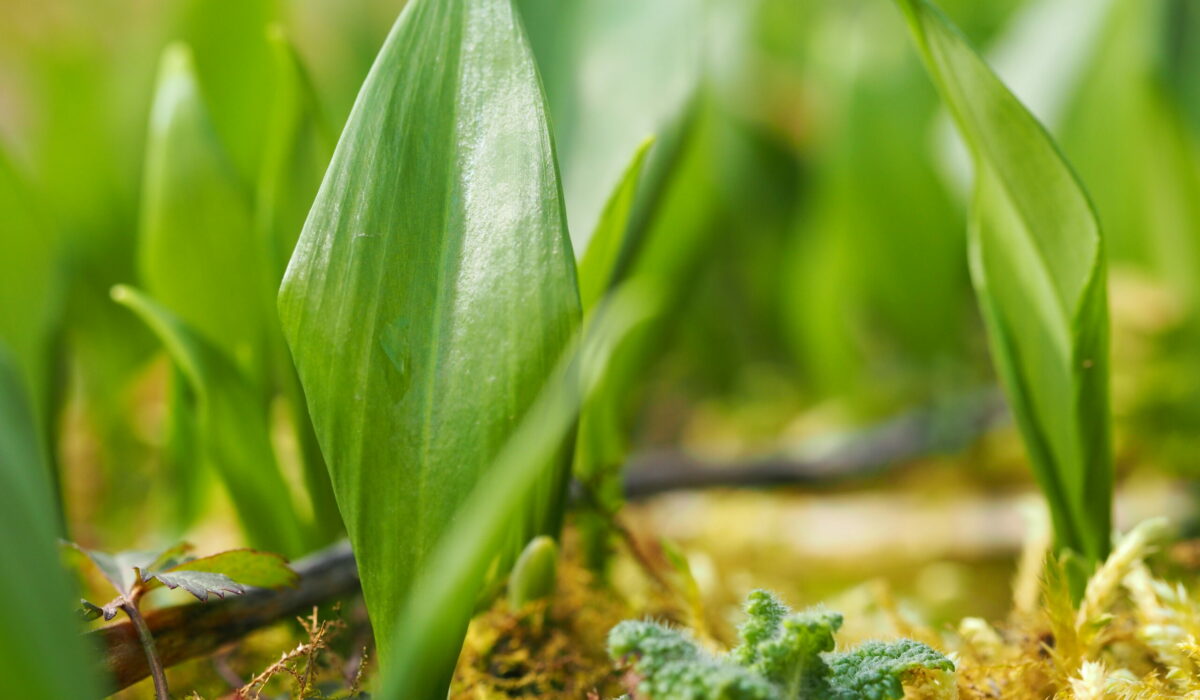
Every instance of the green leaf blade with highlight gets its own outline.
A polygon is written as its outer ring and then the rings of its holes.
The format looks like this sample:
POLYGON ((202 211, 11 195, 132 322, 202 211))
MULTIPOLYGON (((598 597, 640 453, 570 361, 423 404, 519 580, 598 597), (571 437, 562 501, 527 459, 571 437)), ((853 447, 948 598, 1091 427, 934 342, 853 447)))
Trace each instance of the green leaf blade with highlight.
POLYGON ((626 283, 586 319, 583 330, 569 344, 533 405, 497 455, 492 466, 471 491, 459 515, 441 537, 407 597, 399 623, 393 631, 392 656, 385 661, 381 699, 394 700, 413 698, 444 699, 475 603, 484 587, 489 573, 507 546, 523 544, 513 526, 523 521, 554 471, 560 445, 572 434, 579 411, 597 391, 616 359, 628 351, 637 331, 659 314, 663 296, 652 286, 641 283, 626 283))
POLYGON ((1103 243, 1097 218, 1081 185, 1045 130, 1000 81, 944 16, 924 0, 899 0, 934 81, 973 154, 977 179, 969 229, 970 267, 999 374, 1005 386, 1039 483, 1050 503, 1059 544, 1097 562, 1109 549, 1112 482, 1108 388, 1108 320, 1103 243))
MULTIPOLYGON (((280 314, 356 556, 382 659, 389 658, 397 618, 413 578, 469 492, 527 410, 577 326, 580 312, 574 265, 542 93, 526 39, 509 0, 416 0, 405 7, 365 81, 284 279, 279 298, 280 314)), ((567 453, 563 445, 562 467, 548 476, 510 545, 517 551, 535 532, 555 529, 560 513, 567 453)))

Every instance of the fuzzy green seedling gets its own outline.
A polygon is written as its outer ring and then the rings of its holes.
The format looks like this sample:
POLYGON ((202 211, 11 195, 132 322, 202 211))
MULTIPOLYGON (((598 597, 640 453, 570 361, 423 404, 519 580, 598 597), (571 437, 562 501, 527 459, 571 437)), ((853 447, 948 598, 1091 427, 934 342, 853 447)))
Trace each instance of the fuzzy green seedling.
POLYGON ((558 546, 550 536, 539 536, 532 539, 516 561, 508 583, 508 600, 511 610, 517 611, 534 602, 550 598, 556 587, 558 546))
POLYGON ((774 595, 762 590, 750 593, 746 605, 747 620, 739 629, 740 644, 727 654, 713 654, 701 648, 687 631, 672 629, 650 621, 623 621, 609 633, 609 654, 619 663, 628 664, 639 678, 637 693, 651 700, 685 698, 743 700, 898 700, 904 697, 904 683, 927 675, 954 671, 953 662, 935 650, 919 642, 904 639, 893 642, 871 641, 851 650, 834 653, 834 635, 842 623, 842 615, 819 607, 795 614, 774 595))

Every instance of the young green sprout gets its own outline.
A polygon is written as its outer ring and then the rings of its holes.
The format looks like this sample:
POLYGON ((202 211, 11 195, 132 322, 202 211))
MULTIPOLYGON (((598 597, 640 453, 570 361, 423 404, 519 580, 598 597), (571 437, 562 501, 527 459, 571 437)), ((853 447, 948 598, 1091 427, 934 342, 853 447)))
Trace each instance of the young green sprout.
POLYGON ((556 584, 558 547, 554 540, 547 536, 539 536, 532 539, 520 555, 512 571, 508 585, 508 597, 509 607, 516 612, 533 602, 547 599, 553 594, 556 584))

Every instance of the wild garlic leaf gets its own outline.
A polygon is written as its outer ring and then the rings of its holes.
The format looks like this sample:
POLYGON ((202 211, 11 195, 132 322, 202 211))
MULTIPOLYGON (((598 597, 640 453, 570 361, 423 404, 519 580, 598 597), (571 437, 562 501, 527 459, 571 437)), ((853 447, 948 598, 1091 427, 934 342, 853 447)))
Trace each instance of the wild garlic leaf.
MULTIPOLYGON (((529 47, 509 0, 415 0, 405 6, 361 90, 285 276, 279 299, 280 314, 355 553, 382 659, 389 659, 399 612, 414 577, 463 502, 532 403, 579 322, 578 292, 545 107, 529 47)), ((524 536, 507 543, 513 557, 532 534, 556 527, 565 479, 563 466, 545 473, 545 490, 529 507, 524 536)))
POLYGON ((1059 543, 1096 562, 1109 550, 1112 479, 1108 390, 1108 320, 1104 250, 1098 223, 1086 194, 1045 130, 999 80, 948 20, 926 0, 899 0, 936 85, 972 152, 976 172, 968 241, 971 273, 988 331, 993 356, 1041 488, 1049 500, 1059 543))
POLYGON ((14 573, 0 577, 0 597, 4 602, 4 624, 0 626, 0 697, 23 698, 93 698, 102 696, 91 670, 96 668, 71 613, 72 601, 79 599, 60 563, 55 542, 58 513, 24 381, 2 342, 0 342, 0 570, 14 573))
POLYGON ((178 44, 168 47, 163 56, 150 121, 145 170, 139 252, 140 271, 148 292, 219 348, 256 382, 260 382, 263 338, 263 305, 254 302, 264 296, 249 206, 249 192, 240 183, 217 138, 202 97, 189 48, 178 44))
POLYGON ((415 581, 391 640, 394 651, 385 670, 382 698, 444 698, 474 605, 485 585, 489 570, 504 571, 508 549, 521 546, 522 527, 532 515, 530 505, 542 501, 553 484, 561 443, 571 435, 580 406, 596 391, 615 359, 623 354, 632 335, 659 312, 661 294, 649 287, 627 285, 614 292, 610 300, 587 318, 583 332, 569 345, 537 399, 477 485, 415 581))
POLYGON ((114 300, 130 309, 157 335, 175 364, 189 382, 196 398, 196 413, 203 456, 223 479, 241 523, 251 541, 259 547, 297 556, 305 551, 304 525, 293 507, 290 494, 274 455, 261 396, 241 372, 216 348, 166 308, 135 289, 118 285, 112 292, 114 300))

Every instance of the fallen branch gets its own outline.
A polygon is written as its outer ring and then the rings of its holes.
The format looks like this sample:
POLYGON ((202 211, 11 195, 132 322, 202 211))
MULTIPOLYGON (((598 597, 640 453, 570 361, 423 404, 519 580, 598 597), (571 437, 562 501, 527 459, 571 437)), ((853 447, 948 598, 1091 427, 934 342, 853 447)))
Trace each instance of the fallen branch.
POLYGON ((626 466, 624 490, 627 499, 637 500, 672 491, 711 488, 761 488, 777 486, 822 487, 871 477, 897 465, 923 457, 960 451, 981 435, 1007 421, 1009 416, 1003 397, 998 391, 989 390, 963 396, 944 404, 909 413, 864 430, 817 438, 777 454, 722 463, 696 457, 674 450, 651 452, 636 457, 626 466))
MULTIPOLYGON (((241 596, 213 602, 188 604, 154 610, 143 614, 163 665, 169 667, 189 659, 207 655, 257 629, 311 610, 312 606, 359 592, 359 582, 353 556, 348 542, 343 541, 294 563, 293 568, 302 576, 296 588, 279 590, 253 589, 241 596)), ((114 690, 122 689, 147 677, 150 673, 144 650, 132 622, 123 622, 90 632, 87 636, 94 645, 104 650, 104 667, 112 681, 114 690)))
MULTIPOLYGON (((808 443, 793 453, 725 465, 702 461, 678 452, 655 452, 635 458, 629 466, 625 489, 629 499, 643 498, 669 491, 717 487, 818 486, 871 476, 890 466, 931 454, 954 451, 1006 419, 1007 413, 999 393, 987 392, 941 407, 906 415, 867 430, 808 443)), ((209 654, 254 630, 311 610, 312 606, 359 592, 359 581, 349 542, 341 542, 296 562, 293 566, 302 578, 296 588, 277 591, 254 589, 242 596, 209 603, 174 606, 143 614, 164 666, 169 667, 189 659, 209 654)), ((122 622, 87 634, 105 653, 105 668, 118 690, 149 676, 145 652, 132 623, 122 622)))

